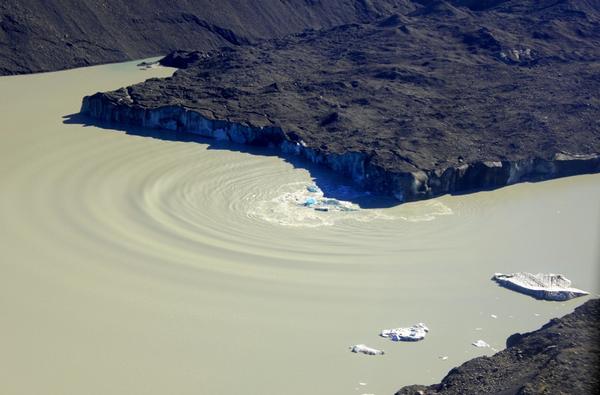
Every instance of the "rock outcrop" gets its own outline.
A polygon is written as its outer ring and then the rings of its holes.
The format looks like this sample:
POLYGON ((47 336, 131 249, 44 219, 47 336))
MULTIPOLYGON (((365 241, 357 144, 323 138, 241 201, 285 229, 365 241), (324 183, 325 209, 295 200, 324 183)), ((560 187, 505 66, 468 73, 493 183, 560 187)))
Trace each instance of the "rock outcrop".
POLYGON ((151 0, 1 0, 0 5, 0 75, 19 74, 54 70, 163 55, 175 49, 189 49, 208 50, 226 46, 238 46, 301 31, 307 28, 319 29, 346 23, 365 21, 393 12, 414 10, 414 6, 407 0, 374 0, 370 1, 342 0, 315 1, 311 0, 218 0, 171 1, 151 0))
POLYGON ((597 394, 600 390, 600 380, 597 374, 600 364, 600 299, 592 299, 579 307, 571 314, 552 320, 540 329, 529 333, 512 335, 507 340, 506 349, 490 357, 479 357, 451 370, 441 383, 429 386, 414 385, 402 388, 395 395, 448 395, 471 394, 523 395, 544 394, 597 394))
POLYGON ((596 3, 568 1, 548 3, 515 1, 488 2, 486 7, 460 2, 429 1, 412 13, 391 15, 370 23, 345 25, 322 31, 309 31, 251 46, 174 54, 168 60, 186 67, 167 79, 155 79, 113 92, 101 93, 83 99, 82 113, 104 121, 151 128, 162 128, 250 144, 271 145, 285 153, 294 153, 353 178, 359 184, 378 193, 395 196, 400 201, 420 200, 444 194, 495 188, 524 181, 533 181, 600 171, 600 100, 600 39, 595 18, 600 14, 596 3))

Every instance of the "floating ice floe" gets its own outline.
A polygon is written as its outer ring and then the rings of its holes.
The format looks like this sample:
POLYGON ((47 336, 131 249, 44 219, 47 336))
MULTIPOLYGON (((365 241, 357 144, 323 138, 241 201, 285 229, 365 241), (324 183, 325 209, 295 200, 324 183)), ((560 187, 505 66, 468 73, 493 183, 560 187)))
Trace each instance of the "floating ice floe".
POLYGON ((424 323, 419 323, 407 328, 385 329, 381 331, 380 336, 387 338, 393 341, 416 341, 423 340, 426 336, 429 329, 424 323))
POLYGON ((353 346, 352 347, 351 345, 350 350, 355 353, 362 353, 368 355, 384 355, 385 353, 384 351, 369 347, 363 344, 358 344, 353 346))
POLYGON ((541 273, 535 274, 523 272, 509 274, 495 273, 492 279, 499 283, 503 287, 541 299, 557 301, 562 301, 589 294, 588 292, 571 287, 571 281, 560 274, 549 274, 541 273))
POLYGON ((472 343, 472 345, 476 347, 482 348, 486 348, 491 346, 483 340, 478 340, 472 343))

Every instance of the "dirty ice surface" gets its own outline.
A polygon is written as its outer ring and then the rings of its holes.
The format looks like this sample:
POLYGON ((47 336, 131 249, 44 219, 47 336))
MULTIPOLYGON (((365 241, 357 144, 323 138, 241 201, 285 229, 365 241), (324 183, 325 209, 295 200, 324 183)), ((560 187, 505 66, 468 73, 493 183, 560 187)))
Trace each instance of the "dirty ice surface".
POLYGON ((535 274, 523 272, 509 274, 495 273, 493 279, 501 285, 509 289, 532 296, 536 298, 555 301, 563 301, 589 294, 587 292, 576 288, 572 288, 570 280, 560 274, 551 274, 539 273, 535 274))
POLYGON ((430 329, 423 323, 418 323, 410 327, 404 327, 392 329, 386 329, 381 331, 380 336, 387 338, 393 341, 416 341, 423 340, 426 336, 430 329))
POLYGON ((352 352, 357 353, 362 353, 368 355, 384 355, 385 353, 384 351, 369 347, 363 344, 358 344, 353 346, 349 347, 352 352))

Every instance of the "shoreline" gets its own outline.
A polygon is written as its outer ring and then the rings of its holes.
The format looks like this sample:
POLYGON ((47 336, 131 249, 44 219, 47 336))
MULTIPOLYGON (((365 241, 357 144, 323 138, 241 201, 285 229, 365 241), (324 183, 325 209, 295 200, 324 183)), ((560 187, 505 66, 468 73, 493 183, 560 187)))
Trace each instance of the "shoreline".
POLYGON ((80 114, 100 121, 155 130, 160 129, 180 132, 242 144, 272 147, 280 153, 300 156, 315 164, 322 165, 344 176, 349 177, 361 187, 382 195, 392 196, 401 203, 428 199, 448 194, 459 194, 495 189, 522 182, 540 181, 571 176, 600 172, 600 154, 575 154, 558 152, 551 158, 532 157, 514 160, 500 160, 478 161, 439 169, 402 172, 392 172, 370 162, 370 156, 364 152, 349 151, 342 153, 332 153, 308 146, 304 141, 276 126, 262 127, 222 120, 210 119, 195 111, 179 106, 166 106, 151 108, 128 105, 131 99, 127 90, 123 88, 110 94, 98 93, 83 98, 80 114))
POLYGON ((450 370, 440 383, 427 386, 419 385, 406 386, 397 391, 395 395, 454 395, 469 393, 505 394, 576 393, 596 393, 600 387, 600 383, 595 374, 600 362, 598 343, 600 335, 600 327, 598 323, 598 313, 600 309, 600 299, 590 299, 570 313, 560 318, 553 318, 539 329, 526 333, 515 333, 506 339, 506 348, 490 357, 476 357, 450 370))

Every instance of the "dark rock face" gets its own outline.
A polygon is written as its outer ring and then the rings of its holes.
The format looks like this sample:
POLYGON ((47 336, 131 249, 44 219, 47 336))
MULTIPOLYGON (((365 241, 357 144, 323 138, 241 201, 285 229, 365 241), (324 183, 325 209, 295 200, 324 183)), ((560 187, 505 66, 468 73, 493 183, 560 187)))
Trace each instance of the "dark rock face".
POLYGON ((185 68, 169 79, 155 79, 117 91, 84 98, 82 112, 98 119, 146 127, 171 129, 252 144, 271 144, 284 151, 296 153, 352 177, 356 182, 379 193, 393 195, 402 201, 425 199, 443 194, 498 187, 522 181, 539 180, 600 171, 600 101, 597 94, 600 90, 600 11, 597 2, 563 1, 559 2, 491 1, 483 3, 422 1, 415 11, 383 17, 371 23, 342 25, 325 31, 311 31, 254 45, 204 53, 172 55, 185 60, 185 68))
POLYGON ((341 0, 314 1, 302 0, 218 0, 173 1, 149 0, 1 0, 0 5, 0 75, 18 74, 54 70, 161 55, 176 49, 208 50, 226 46, 244 45, 266 38, 273 38, 300 31, 306 28, 324 28, 346 23, 364 21, 396 11, 407 11, 413 8, 409 0, 377 0, 371 1, 341 0))
POLYGON ((398 391, 395 395, 447 395, 470 394, 526 395, 541 394, 597 394, 600 390, 600 380, 597 373, 600 366, 600 299, 594 299, 575 309, 574 313, 552 320, 540 329, 529 333, 512 335, 507 339, 506 349, 490 357, 479 357, 451 370, 441 383, 426 387, 417 385, 405 387, 398 391))

